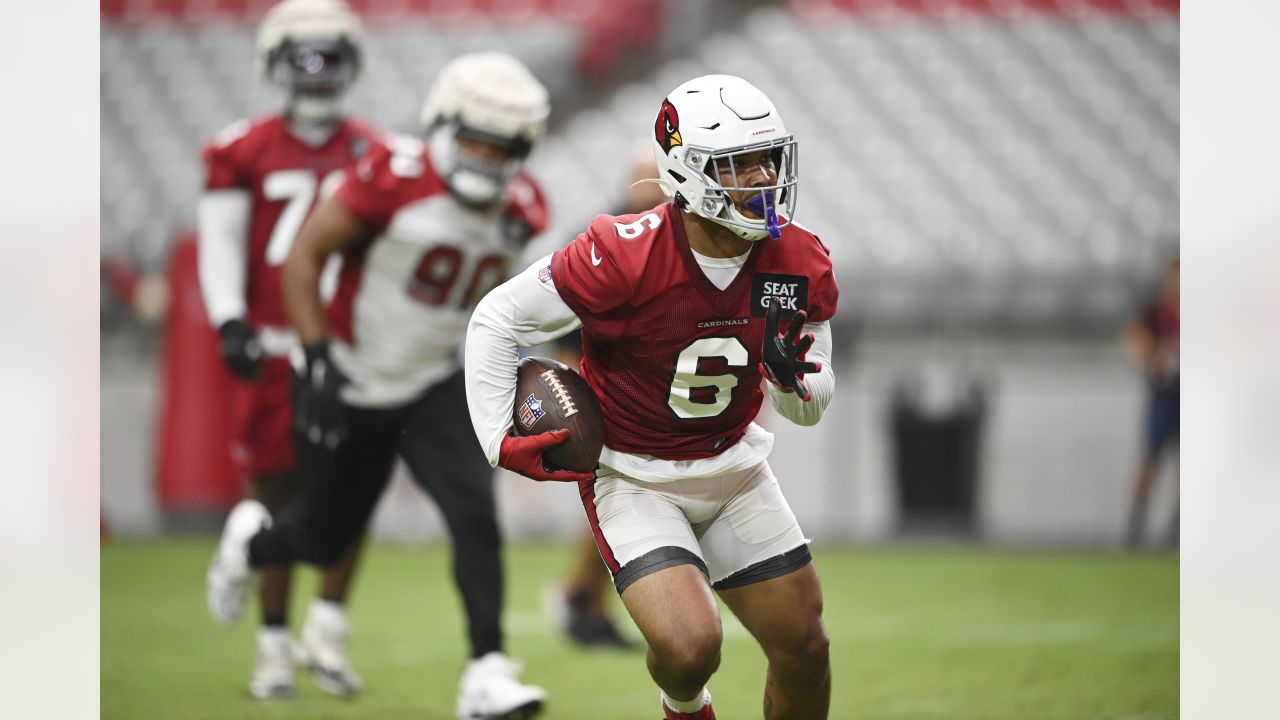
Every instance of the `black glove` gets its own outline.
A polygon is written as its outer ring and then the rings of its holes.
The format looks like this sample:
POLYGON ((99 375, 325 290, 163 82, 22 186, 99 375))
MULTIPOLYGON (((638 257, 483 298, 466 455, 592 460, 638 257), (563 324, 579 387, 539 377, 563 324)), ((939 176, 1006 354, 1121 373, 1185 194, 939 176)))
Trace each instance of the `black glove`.
POLYGON ((779 328, 780 311, 778 304, 771 304, 766 316, 766 326, 760 373, 782 392, 796 392, 803 401, 809 401, 811 396, 803 381, 803 374, 821 371, 820 364, 805 361, 804 357, 814 340, 813 333, 798 337, 808 315, 802 310, 796 312, 784 337, 779 328))
POLYGON ((221 340, 220 346, 223 359, 227 367, 235 376, 248 381, 254 381, 260 376, 261 368, 262 348, 254 330, 242 319, 234 319, 224 322, 218 329, 221 340))
POLYGON ((295 374, 294 393, 294 424, 308 443, 334 449, 346 439, 347 433, 344 405, 340 397, 341 388, 350 381, 332 362, 326 341, 304 347, 306 366, 302 375, 295 374))

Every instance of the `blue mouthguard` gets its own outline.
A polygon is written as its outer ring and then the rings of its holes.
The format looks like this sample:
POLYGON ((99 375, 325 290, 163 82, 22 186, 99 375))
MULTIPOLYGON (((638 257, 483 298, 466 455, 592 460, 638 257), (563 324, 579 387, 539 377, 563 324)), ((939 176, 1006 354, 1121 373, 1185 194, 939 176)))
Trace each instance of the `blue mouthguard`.
POLYGON ((770 239, 778 240, 781 236, 773 195, 772 191, 767 191, 748 200, 745 205, 754 213, 764 215, 770 239))

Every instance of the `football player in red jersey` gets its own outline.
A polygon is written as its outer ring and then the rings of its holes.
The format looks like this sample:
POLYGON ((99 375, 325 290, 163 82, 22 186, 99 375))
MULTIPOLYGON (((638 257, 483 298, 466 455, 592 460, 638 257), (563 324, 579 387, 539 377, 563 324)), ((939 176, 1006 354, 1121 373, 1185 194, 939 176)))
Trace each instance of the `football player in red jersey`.
POLYGON ((466 379, 472 421, 490 462, 539 480, 576 479, 603 558, 626 607, 648 642, 648 669, 659 688, 666 718, 714 718, 707 682, 719 664, 722 632, 713 589, 764 648, 769 665, 764 701, 765 717, 813 720, 828 717, 831 681, 821 591, 804 536, 766 460, 774 437, 754 422, 766 394, 780 414, 803 426, 818 422, 834 391, 829 322, 839 295, 826 247, 793 221, 797 185, 795 142, 769 98, 742 78, 713 74, 689 81, 669 93, 656 118, 653 138, 660 183, 673 201, 635 215, 597 217, 573 242, 496 289, 479 304, 468 328, 466 379), (582 327, 582 375, 601 402, 606 443, 594 475, 546 467, 541 454, 565 438, 559 432, 517 437, 510 431, 519 347, 544 341, 582 327))
MULTIPOLYGON (((247 405, 242 407, 237 455, 251 477, 251 493, 276 514, 293 498, 297 484, 292 428, 289 352, 298 346, 296 334, 289 328, 281 295, 281 268, 305 216, 317 199, 333 192, 346 167, 367 154, 377 140, 373 129, 342 114, 342 97, 360 70, 360 23, 342 0, 287 0, 272 8, 262 21, 255 44, 259 66, 267 80, 287 93, 284 113, 235 123, 212 139, 202 151, 208 175, 198 211, 200 284, 210 320, 219 331, 225 364, 235 376, 251 384, 247 405)), ((300 648, 322 689, 339 696, 357 692, 362 684, 346 658, 348 626, 343 606, 354 569, 358 545, 322 577, 319 596, 310 606, 300 648)), ((254 697, 271 698, 293 695, 295 649, 286 623, 291 569, 284 565, 264 570, 261 579, 262 626, 257 637, 258 653, 250 688, 254 697)))
POLYGON ((530 718, 541 710, 546 692, 518 681, 518 666, 504 654, 501 615, 503 592, 501 549, 492 470, 465 419, 467 408, 459 353, 470 313, 479 299, 508 276, 508 269, 530 238, 547 226, 547 208, 537 184, 520 169, 534 142, 544 133, 550 103, 546 89, 520 62, 502 53, 476 53, 453 59, 439 73, 422 111, 428 139, 393 137, 354 166, 333 197, 322 201, 303 226, 284 268, 285 304, 302 345, 296 390, 297 449, 305 488, 292 511, 269 525, 266 509, 254 500, 243 501, 232 511, 209 573, 209 597, 216 614, 234 615, 241 608, 251 569, 302 561, 329 568, 358 542, 400 456, 416 482, 437 502, 453 541, 453 572, 467 615, 471 656, 460 682, 457 710, 459 718, 530 718), (326 312, 320 292, 323 267, 338 253, 344 258, 335 295, 326 312))

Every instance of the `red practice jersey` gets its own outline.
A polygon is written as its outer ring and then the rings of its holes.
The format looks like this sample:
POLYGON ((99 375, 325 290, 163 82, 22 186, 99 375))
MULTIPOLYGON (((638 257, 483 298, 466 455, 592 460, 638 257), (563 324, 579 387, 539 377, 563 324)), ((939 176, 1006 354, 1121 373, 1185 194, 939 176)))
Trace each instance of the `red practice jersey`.
POLYGON ((805 310, 811 323, 829 320, 836 310, 838 290, 827 248, 813 234, 793 224, 783 228, 781 239, 754 242, 748 259, 730 285, 721 291, 708 279, 691 253, 678 208, 669 202, 640 215, 597 216, 586 231, 552 257, 551 274, 558 293, 583 322, 582 376, 598 397, 605 418, 605 445, 616 451, 654 456, 666 460, 689 460, 713 457, 738 442, 762 406, 763 392, 759 373, 767 307, 778 302, 785 311, 805 310))
POLYGON ((355 120, 344 120, 332 137, 319 147, 308 145, 289 132, 285 118, 276 115, 252 121, 244 120, 231 125, 209 141, 201 152, 207 170, 206 190, 242 189, 252 194, 251 216, 248 234, 246 301, 249 323, 256 327, 266 326, 287 327, 288 323, 283 306, 280 271, 302 222, 318 198, 334 192, 342 178, 342 169, 363 157, 378 140, 378 135, 368 126, 355 120))

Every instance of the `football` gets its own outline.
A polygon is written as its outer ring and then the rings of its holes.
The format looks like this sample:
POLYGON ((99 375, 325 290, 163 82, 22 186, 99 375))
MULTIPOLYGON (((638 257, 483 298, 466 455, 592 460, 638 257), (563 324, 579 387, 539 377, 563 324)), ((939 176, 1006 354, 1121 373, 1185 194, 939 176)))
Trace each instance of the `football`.
POLYGON ((596 468, 603 445, 603 421, 597 398, 580 375, 563 363, 543 357, 527 357, 520 362, 517 375, 517 389, 513 413, 514 433, 520 437, 566 428, 570 431, 570 440, 545 452, 544 461, 557 467, 580 472, 591 472, 596 468))

